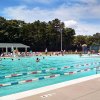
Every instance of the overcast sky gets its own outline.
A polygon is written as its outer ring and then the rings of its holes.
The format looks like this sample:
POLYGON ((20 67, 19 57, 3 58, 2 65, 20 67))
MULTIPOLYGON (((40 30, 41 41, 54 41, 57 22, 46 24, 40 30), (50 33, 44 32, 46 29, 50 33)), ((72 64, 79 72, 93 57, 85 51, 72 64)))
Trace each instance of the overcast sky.
POLYGON ((7 19, 13 19, 24 20, 26 22, 34 22, 36 20, 45 21, 47 22, 56 18, 60 19, 61 21, 65 22, 66 27, 70 27, 75 29, 77 36, 78 34, 85 35, 92 35, 98 32, 100 32, 100 0, 0 0, 0 16, 2 16, 6 18, 7 19))

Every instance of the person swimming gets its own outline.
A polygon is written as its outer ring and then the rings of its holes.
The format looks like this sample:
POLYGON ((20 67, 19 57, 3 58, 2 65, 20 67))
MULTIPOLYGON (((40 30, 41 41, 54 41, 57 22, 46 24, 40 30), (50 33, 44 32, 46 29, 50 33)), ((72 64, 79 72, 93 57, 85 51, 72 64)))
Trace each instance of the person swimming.
POLYGON ((38 58, 37 57, 36 62, 39 62, 41 60, 38 58))

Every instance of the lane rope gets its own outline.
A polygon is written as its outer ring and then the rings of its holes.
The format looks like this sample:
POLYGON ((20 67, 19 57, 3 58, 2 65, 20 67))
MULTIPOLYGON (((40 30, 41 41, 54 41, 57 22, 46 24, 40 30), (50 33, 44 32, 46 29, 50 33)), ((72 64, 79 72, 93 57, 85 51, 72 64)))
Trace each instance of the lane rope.
POLYGON ((81 72, 85 72, 99 68, 100 68, 100 65, 99 67, 89 68, 88 68, 81 70, 71 72, 67 72, 59 74, 55 74, 48 76, 44 76, 37 78, 36 78, 25 80, 13 82, 10 83, 0 84, 0 87, 10 86, 14 85, 27 83, 32 82, 34 82, 40 80, 52 78, 55 78, 59 76, 66 75, 71 75, 76 74, 81 72))
POLYGON ((91 63, 87 64, 89 63, 83 64, 78 64, 74 66, 67 66, 59 68, 54 68, 54 67, 46 69, 47 70, 42 70, 34 71, 26 72, 15 74, 11 74, 3 76, 0 76, 0 79, 10 78, 15 77, 26 75, 35 74, 46 73, 51 71, 62 70, 74 67, 87 66, 93 65, 100 64, 100 62, 93 62, 95 63, 91 63))

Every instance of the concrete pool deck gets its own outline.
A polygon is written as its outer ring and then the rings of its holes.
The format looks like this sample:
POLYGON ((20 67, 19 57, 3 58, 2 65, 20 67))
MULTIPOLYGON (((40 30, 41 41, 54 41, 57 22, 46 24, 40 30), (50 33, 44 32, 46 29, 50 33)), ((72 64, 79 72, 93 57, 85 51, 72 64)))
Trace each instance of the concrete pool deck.
POLYGON ((32 96, 26 97, 22 99, 18 99, 21 100, 100 100, 100 77, 98 78, 97 78, 89 80, 75 84, 67 86, 64 86, 64 87, 53 90, 46 92, 42 93, 32 96))
POLYGON ((95 74, 97 75, 93 75, 85 77, 72 80, 56 84, 48 86, 43 87, 36 89, 30 90, 23 92, 18 93, 5 96, 1 97, 0 96, 0 100, 56 100, 54 99, 61 100, 100 100, 100 74, 95 74))

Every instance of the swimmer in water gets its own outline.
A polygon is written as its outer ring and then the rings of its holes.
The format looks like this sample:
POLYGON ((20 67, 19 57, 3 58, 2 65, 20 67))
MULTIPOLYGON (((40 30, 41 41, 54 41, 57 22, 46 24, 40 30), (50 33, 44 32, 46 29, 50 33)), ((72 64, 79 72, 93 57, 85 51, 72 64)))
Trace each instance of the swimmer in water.
POLYGON ((39 62, 41 60, 38 58, 37 57, 36 62, 39 62))

